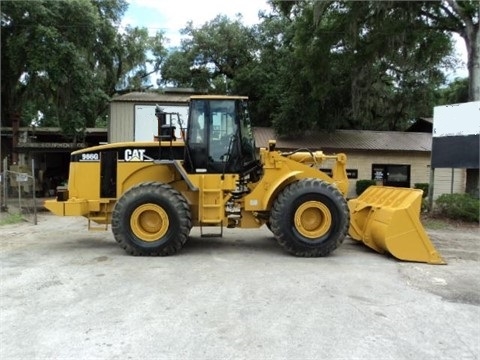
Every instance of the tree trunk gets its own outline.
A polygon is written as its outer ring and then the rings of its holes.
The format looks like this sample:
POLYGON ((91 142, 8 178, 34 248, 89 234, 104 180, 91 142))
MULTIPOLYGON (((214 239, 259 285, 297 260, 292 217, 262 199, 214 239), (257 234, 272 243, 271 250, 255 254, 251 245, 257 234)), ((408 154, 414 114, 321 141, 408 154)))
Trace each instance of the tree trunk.
MULTIPOLYGON (((480 13, 480 3, 476 4, 476 24, 475 21, 475 15, 472 15, 466 12, 464 7, 460 5, 458 0, 446 0, 447 2, 454 11, 459 21, 463 22, 464 26, 456 31, 464 40, 466 45, 468 56, 467 66, 469 74, 469 101, 475 101, 480 100, 480 37, 479 33, 480 29, 478 17, 480 13)), ((451 17, 455 18, 455 15, 451 14, 451 17)))
POLYGON ((480 100, 480 44, 479 27, 471 29, 470 34, 466 35, 470 38, 470 46, 467 46, 468 54, 468 59, 467 66, 469 74, 469 101, 476 101, 480 100))

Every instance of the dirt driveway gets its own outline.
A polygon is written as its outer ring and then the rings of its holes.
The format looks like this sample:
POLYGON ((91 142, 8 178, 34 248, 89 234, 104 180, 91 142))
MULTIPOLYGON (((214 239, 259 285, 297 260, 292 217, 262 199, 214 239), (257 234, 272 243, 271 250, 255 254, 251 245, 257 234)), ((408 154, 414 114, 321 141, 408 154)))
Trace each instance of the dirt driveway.
POLYGON ((0 359, 307 359, 480 359, 480 235, 476 227, 428 231, 430 237, 448 264, 441 266, 401 262, 389 257, 377 254, 349 239, 329 257, 312 259, 296 258, 284 253, 265 227, 258 230, 226 230, 222 239, 200 237, 197 230, 193 228, 190 240, 178 255, 164 258, 142 258, 127 256, 115 242, 110 232, 87 232, 85 219, 61 218, 41 213, 37 226, 28 223, 0 226, 0 300, 0 359))

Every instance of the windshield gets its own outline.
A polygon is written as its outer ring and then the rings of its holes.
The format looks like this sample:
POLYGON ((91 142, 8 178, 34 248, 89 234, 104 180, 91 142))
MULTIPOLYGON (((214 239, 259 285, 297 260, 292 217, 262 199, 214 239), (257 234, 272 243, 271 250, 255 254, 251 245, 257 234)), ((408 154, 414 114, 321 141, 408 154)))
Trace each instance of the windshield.
POLYGON ((256 160, 256 150, 254 138, 248 109, 247 102, 243 101, 239 103, 239 112, 238 114, 240 122, 240 133, 241 137, 242 151, 244 159, 244 163, 247 163, 256 160))
POLYGON ((205 166, 212 171, 221 171, 225 168, 225 171, 237 172, 242 171, 245 165, 249 164, 256 159, 255 145, 252 132, 246 101, 239 99, 198 99, 192 100, 190 110, 188 138, 189 144, 189 148, 199 154, 203 152, 204 161, 206 161, 205 166))

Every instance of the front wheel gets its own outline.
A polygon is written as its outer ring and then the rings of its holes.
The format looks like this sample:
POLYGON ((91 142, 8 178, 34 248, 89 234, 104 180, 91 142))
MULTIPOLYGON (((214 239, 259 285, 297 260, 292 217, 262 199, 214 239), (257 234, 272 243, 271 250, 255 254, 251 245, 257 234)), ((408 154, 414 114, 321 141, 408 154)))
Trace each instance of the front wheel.
POLYGON ((128 190, 118 201, 113 211, 112 218, 112 230, 116 241, 131 255, 142 255, 159 256, 170 255, 180 250, 187 240, 192 226, 190 209, 186 200, 180 193, 169 185, 151 182, 140 184, 128 190))
POLYGON ((302 179, 286 187, 278 196, 273 206, 270 217, 271 229, 279 244, 287 251, 295 256, 311 257, 326 256, 338 247, 343 241, 347 233, 349 225, 349 213, 346 200, 334 186, 318 179, 302 179))

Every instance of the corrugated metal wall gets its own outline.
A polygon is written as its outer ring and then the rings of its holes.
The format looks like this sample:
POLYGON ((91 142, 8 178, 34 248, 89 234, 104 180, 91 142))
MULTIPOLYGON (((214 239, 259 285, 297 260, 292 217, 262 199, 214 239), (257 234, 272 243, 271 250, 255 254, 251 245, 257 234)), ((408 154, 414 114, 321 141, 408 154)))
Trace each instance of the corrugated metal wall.
POLYGON ((435 199, 442 194, 447 194, 454 193, 465 193, 466 173, 466 169, 458 169, 436 168, 434 175, 434 189, 433 198, 435 199))
POLYGON ((117 142, 129 141, 133 141, 134 137, 134 102, 111 102, 110 107, 110 114, 108 128, 108 140, 110 143, 117 142))

